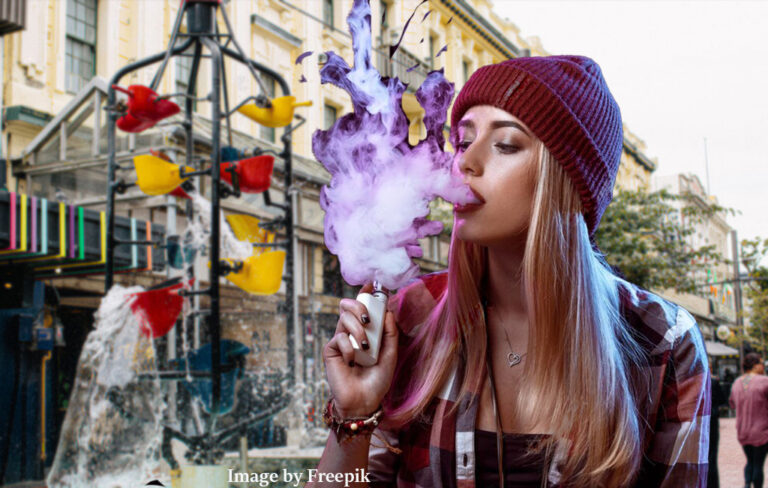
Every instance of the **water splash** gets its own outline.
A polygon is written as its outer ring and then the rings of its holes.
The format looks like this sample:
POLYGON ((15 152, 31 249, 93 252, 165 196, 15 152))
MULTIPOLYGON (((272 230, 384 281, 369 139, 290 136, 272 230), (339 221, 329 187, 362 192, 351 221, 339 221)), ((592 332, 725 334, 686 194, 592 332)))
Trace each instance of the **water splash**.
MULTIPOLYGON (((194 209, 193 216, 186 229, 183 240, 184 246, 197 251, 206 248, 210 242, 211 228, 211 203, 196 190, 189 192, 194 209)), ((253 247, 250 242, 238 240, 225 220, 223 212, 220 211, 220 254, 222 258, 231 258, 237 260, 244 260, 253 254, 253 247)))
POLYGON ((331 182, 321 190, 320 203, 325 212, 325 245, 340 258, 342 275, 349 284, 357 285, 376 280, 389 289, 399 288, 418 274, 419 268, 411 259, 422 255, 418 239, 437 234, 442 230, 442 223, 428 220, 429 203, 436 195, 455 203, 467 203, 476 201, 468 189, 451 171, 452 155, 444 151, 443 130, 449 105, 454 93, 453 84, 447 81, 441 70, 430 72, 415 94, 423 109, 427 136, 414 147, 408 141, 409 121, 402 109, 402 98, 407 86, 397 78, 383 78, 371 63, 371 11, 367 0, 356 0, 347 20, 353 41, 354 66, 350 68, 342 58, 333 52, 327 52, 327 62, 320 71, 322 83, 331 83, 349 92, 355 111, 342 117, 329 129, 315 131, 312 142, 313 153, 331 174, 331 182))
POLYGON ((139 481, 162 477, 159 459, 162 429, 161 422, 166 407, 158 379, 140 380, 139 373, 155 370, 155 352, 152 342, 140 333, 139 325, 130 308, 133 293, 143 291, 142 287, 125 288, 116 284, 104 298, 96 314, 95 330, 89 334, 79 359, 75 383, 60 436, 55 458, 47 483, 51 488, 134 487, 139 481))

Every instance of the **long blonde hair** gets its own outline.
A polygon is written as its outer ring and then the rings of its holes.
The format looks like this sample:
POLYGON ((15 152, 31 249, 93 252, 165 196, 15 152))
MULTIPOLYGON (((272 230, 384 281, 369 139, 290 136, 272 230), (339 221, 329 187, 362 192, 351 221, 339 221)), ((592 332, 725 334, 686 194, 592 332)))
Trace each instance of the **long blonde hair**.
MULTIPOLYGON (((521 382, 526 387, 521 390, 514 410, 534 425, 550 425, 552 436, 544 443, 549 457, 557 440, 565 440, 570 449, 561 466, 562 480, 569 487, 615 487, 627 485, 636 477, 642 456, 642 416, 636 405, 635 397, 641 389, 631 371, 642 364, 642 355, 620 314, 617 279, 591 245, 578 194, 561 166, 541 143, 538 158, 535 197, 521 271, 530 326, 529 344, 521 382)), ((464 395, 480 389, 484 380, 482 367, 487 350, 486 329, 480 295, 486 269, 486 248, 457 239, 454 232, 451 243, 446 291, 429 317, 417 330, 410 344, 401 352, 393 384, 399 387, 389 392, 385 405, 389 419, 397 425, 420 418, 449 375, 454 355, 458 353, 465 364, 465 373, 454 410, 464 395)))

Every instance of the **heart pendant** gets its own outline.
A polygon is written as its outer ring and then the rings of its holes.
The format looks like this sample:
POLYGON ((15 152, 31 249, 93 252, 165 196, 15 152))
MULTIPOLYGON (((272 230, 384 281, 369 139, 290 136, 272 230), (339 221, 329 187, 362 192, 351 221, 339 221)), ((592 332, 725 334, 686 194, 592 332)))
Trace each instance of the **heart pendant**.
POLYGON ((520 355, 513 352, 509 352, 511 353, 508 353, 508 366, 511 367, 518 364, 521 360, 521 356, 520 355))

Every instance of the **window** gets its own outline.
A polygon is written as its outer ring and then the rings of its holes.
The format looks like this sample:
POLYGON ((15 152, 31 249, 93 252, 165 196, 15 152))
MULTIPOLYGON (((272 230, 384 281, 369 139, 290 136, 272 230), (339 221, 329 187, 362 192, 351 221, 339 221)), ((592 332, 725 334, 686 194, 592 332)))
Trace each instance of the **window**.
POLYGON ((66 39, 65 57, 66 61, 66 90, 74 93, 79 91, 92 79, 95 74, 96 54, 96 21, 97 17, 96 6, 96 0, 67 0, 66 39))
MULTIPOLYGON (((188 90, 193 61, 194 47, 191 47, 175 58, 175 93, 187 93, 188 90)), ((182 44, 187 39, 177 39, 176 44, 178 45, 182 44)), ((193 110, 195 110, 197 105, 197 101, 193 101, 193 110)), ((192 96, 196 96, 195 92, 192 96)), ((178 100, 185 100, 181 98, 178 100)))
POLYGON ((433 70, 436 62, 435 58, 436 52, 437 38, 433 35, 429 35, 429 49, 430 65, 433 70))
POLYGON ((323 22, 332 28, 334 27, 334 7, 333 0, 323 0, 323 22))
MULTIPOLYGON (((266 95, 271 99, 275 98, 276 83, 275 79, 270 76, 265 74, 260 74, 263 83, 266 91, 266 95)), ((261 125, 259 134, 261 138, 267 141, 274 143, 276 140, 276 133, 274 128, 262 126, 261 125)))
POLYGON ((323 285, 322 294, 331 296, 351 298, 356 296, 356 292, 355 288, 348 285, 344 280, 341 273, 340 264, 338 258, 323 247, 322 252, 322 267, 323 271, 322 280, 323 285))
POLYGON ((324 129, 327 130, 334 124, 337 119, 337 108, 328 104, 324 104, 324 129))
POLYGON ((323 249, 323 257, 322 261, 323 273, 323 294, 340 297, 343 293, 343 279, 341 274, 340 265, 337 257, 325 249, 323 249))
POLYGON ((468 81, 469 77, 470 72, 469 74, 470 69, 469 64, 467 61, 462 61, 462 65, 463 81, 465 83, 468 81))
POLYGON ((384 0, 380 0, 381 24, 380 26, 382 33, 387 30, 390 24, 390 20, 389 16, 390 14, 389 9, 390 7, 390 3, 384 0))

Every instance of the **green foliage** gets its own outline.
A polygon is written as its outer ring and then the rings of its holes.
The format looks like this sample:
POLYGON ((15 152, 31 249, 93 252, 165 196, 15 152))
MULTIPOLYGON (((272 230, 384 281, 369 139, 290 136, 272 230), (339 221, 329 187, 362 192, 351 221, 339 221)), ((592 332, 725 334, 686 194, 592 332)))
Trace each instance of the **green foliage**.
POLYGON ((714 245, 692 248, 688 243, 698 224, 719 213, 726 213, 734 211, 701 200, 691 195, 674 195, 665 190, 655 191, 619 189, 602 218, 595 240, 610 265, 615 267, 631 282, 648 289, 674 289, 682 293, 692 293, 701 292, 701 283, 697 282, 697 274, 704 273, 707 268, 726 261, 716 250, 714 245))
MULTIPOLYGON (((748 277, 742 289, 744 294, 745 301, 748 305, 748 315, 750 326, 748 332, 752 338, 760 338, 762 343, 768 334, 768 266, 762 264, 768 256, 768 239, 763 240, 757 238, 750 240, 742 240, 741 245, 742 261, 745 265, 748 277)), ((764 343, 755 348, 765 353, 766 344, 764 343)))
POLYGON ((428 217, 430 220, 441 221, 444 225, 442 233, 446 235, 451 235, 453 224, 453 205, 439 197, 432 200, 429 205, 430 207, 430 213, 428 217))

